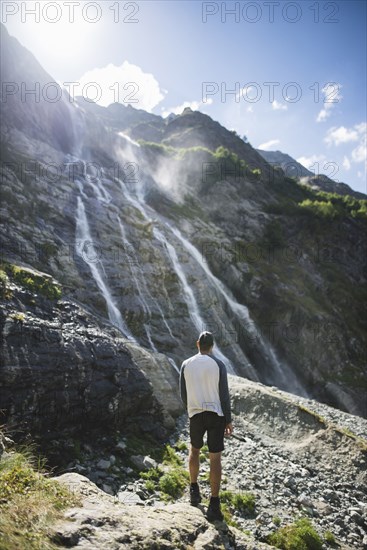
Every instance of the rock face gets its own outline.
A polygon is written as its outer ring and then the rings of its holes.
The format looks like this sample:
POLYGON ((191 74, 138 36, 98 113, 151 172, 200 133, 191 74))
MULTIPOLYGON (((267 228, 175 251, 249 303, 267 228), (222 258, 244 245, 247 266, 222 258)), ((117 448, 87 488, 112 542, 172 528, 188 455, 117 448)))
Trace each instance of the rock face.
MULTIPOLYGON (((358 414, 366 415, 364 350, 367 344, 363 303, 366 274, 362 251, 366 244, 365 219, 345 214, 335 220, 299 213, 298 203, 314 195, 272 168, 256 150, 208 116, 189 110, 169 120, 114 104, 105 109, 79 100, 74 104, 63 101, 35 106, 14 93, 1 123, 2 193, 3 224, 0 229, 4 260, 13 264, 35 268, 52 276, 62 284, 63 295, 111 321, 131 344, 131 356, 143 366, 157 392, 168 397, 170 384, 162 391, 159 380, 195 351, 195 340, 202 329, 214 330, 219 353, 231 372, 303 395, 307 394, 358 414), (65 132, 56 132, 50 109, 55 107, 65 126, 65 132), (134 140, 140 138, 156 142, 139 146, 134 140), (219 146, 229 149, 218 153, 214 153, 219 146)), ((3 81, 22 82, 24 67, 15 61, 25 56, 23 47, 6 32, 2 32, 3 81)), ((45 81, 49 78, 28 51, 26 82, 45 81)), ((174 409, 174 398, 166 400, 174 409)))
POLYGON ((272 547, 266 544, 256 543, 235 528, 216 528, 207 521, 200 510, 187 504, 172 504, 158 508, 124 504, 100 490, 86 478, 78 474, 65 474, 55 479, 65 485, 82 498, 83 507, 71 509, 65 514, 65 519, 53 528, 54 538, 61 547, 86 549, 107 548, 115 548, 137 550, 160 548, 175 550, 206 550, 218 548, 245 550, 264 550, 272 547))
POLYGON ((159 439, 164 438, 174 425, 174 417, 182 412, 177 389, 177 374, 165 357, 144 351, 144 359, 136 360, 136 348, 115 329, 74 303, 67 301, 56 302, 10 282, 7 290, 12 294, 0 308, 1 343, 0 396, 3 423, 20 438, 29 434, 41 444, 43 453, 47 454, 59 466, 66 464, 70 441, 88 441, 117 432, 125 433, 131 431, 148 434, 159 439), (156 379, 150 375, 153 368, 157 373, 156 379), (157 380, 157 397, 153 391, 157 380))

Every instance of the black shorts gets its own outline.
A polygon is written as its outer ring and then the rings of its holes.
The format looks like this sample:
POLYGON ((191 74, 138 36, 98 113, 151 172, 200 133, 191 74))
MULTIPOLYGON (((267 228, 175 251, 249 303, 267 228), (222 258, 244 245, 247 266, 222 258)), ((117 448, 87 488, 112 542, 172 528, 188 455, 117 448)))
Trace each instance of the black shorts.
POLYGON ((205 411, 195 415, 189 419, 190 423, 190 435, 191 445, 199 450, 203 445, 203 437, 206 431, 207 433, 207 441, 209 452, 216 453, 224 450, 224 433, 226 424, 224 416, 220 416, 216 413, 211 411, 205 411))

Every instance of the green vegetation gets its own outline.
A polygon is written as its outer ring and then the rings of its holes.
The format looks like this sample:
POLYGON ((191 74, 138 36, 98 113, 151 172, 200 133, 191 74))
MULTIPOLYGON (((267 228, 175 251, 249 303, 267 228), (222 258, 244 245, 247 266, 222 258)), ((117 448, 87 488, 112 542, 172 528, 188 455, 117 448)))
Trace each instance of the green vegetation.
POLYGON ((177 160, 181 160, 185 159, 190 155, 195 155, 204 153, 212 156, 213 152, 207 148, 200 146, 184 148, 176 148, 163 142, 158 143, 156 142, 151 142, 140 139, 138 142, 140 146, 148 150, 164 155, 164 156, 173 158, 177 160))
POLYGON ((158 483, 158 487, 162 492, 171 497, 176 498, 182 495, 183 491, 188 484, 189 476, 188 472, 182 468, 177 468, 163 474, 158 483))
POLYGON ((25 318, 25 314, 21 312, 17 312, 9 315, 10 319, 11 318, 15 321, 19 323, 23 323, 23 322, 25 318))
POLYGON ((165 464, 175 466, 181 466, 183 463, 182 459, 177 455, 175 451, 170 445, 166 445, 163 454, 163 464, 165 464))
POLYGON ((9 278, 25 288, 36 294, 40 294, 51 300, 58 300, 61 296, 61 288, 50 276, 37 273, 30 269, 18 266, 4 262, 1 267, 1 269, 9 278))
POLYGON ((150 492, 159 491, 162 493, 162 497, 169 500, 180 497, 187 486, 189 482, 189 475, 187 471, 183 466, 183 461, 176 453, 174 449, 170 445, 166 445, 163 450, 160 450, 160 455, 153 452, 151 456, 154 454, 156 459, 162 461, 163 465, 156 468, 152 468, 146 472, 141 472, 141 476, 145 481, 146 489, 150 492))
POLYGON ((12 295, 12 292, 9 287, 9 278, 7 274, 4 269, 0 269, 0 298, 5 299, 10 299, 12 295))
POLYGON ((324 534, 324 538, 325 542, 326 542, 330 545, 331 545, 335 544, 336 540, 335 537, 332 532, 328 531, 327 530, 324 534))
POLYGON ((367 220, 367 200, 354 198, 351 194, 343 196, 338 194, 324 191, 317 191, 305 185, 300 184, 291 178, 284 178, 284 181, 275 187, 280 193, 279 202, 270 204, 266 207, 266 211, 270 213, 286 215, 290 216, 299 215, 307 216, 311 219, 317 219, 320 221, 327 221, 349 217, 367 220))
POLYGON ((56 481, 48 478, 42 462, 33 458, 30 451, 22 450, 16 452, 9 452, 2 456, 0 463, 0 520, 1 550, 25 549, 30 550, 49 550, 59 548, 52 541, 50 537, 50 527, 58 518, 62 516, 61 511, 70 506, 78 504, 79 500, 71 492, 56 481))
POLYGON ((245 492, 243 493, 236 493, 231 491, 225 490, 220 492, 220 498, 222 503, 227 504, 230 508, 234 508, 243 515, 253 515, 255 511, 255 498, 254 494, 245 492))
POLYGON ((175 445, 175 448, 180 451, 186 451, 188 448, 186 442, 184 441, 179 440, 175 445))
POLYGON ((273 523, 278 527, 280 526, 281 522, 281 520, 279 516, 274 516, 272 520, 273 523))
POLYGON ((283 550, 322 550, 322 541, 312 524, 307 518, 300 518, 293 523, 279 529, 267 537, 267 542, 272 545, 283 550))
POLYGON ((145 483, 145 486, 148 492, 153 493, 155 490, 155 483, 151 480, 147 479, 145 483))
POLYGON ((176 155, 178 150, 171 146, 161 143, 151 142, 140 139, 138 142, 140 145, 142 147, 153 152, 159 153, 165 156, 171 157, 176 155))

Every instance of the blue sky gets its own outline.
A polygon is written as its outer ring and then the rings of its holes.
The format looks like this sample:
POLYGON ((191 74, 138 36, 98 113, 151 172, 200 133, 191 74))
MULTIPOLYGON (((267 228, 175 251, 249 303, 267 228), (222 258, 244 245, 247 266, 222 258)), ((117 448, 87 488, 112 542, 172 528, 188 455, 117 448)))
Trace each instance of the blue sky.
POLYGON ((157 1, 118 2, 106 0, 102 2, 75 2, 73 23, 70 8, 65 2, 10 2, 3 0, 1 18, 11 34, 32 51, 42 65, 58 83, 76 82, 74 95, 84 94, 106 106, 114 100, 166 116, 170 111, 179 112, 187 105, 206 113, 226 127, 246 136, 253 146, 286 152, 317 173, 325 173, 334 179, 348 183, 352 188, 366 193, 366 1, 247 1, 243 2, 157 1), (33 8, 39 15, 39 22, 30 12, 33 8))

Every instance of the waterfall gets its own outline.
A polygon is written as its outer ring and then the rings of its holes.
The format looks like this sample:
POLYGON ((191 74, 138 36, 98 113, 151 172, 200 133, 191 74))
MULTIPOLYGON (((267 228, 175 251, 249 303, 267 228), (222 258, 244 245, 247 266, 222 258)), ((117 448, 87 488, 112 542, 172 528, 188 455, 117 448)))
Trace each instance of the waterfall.
POLYGON ((131 333, 125 323, 120 312, 114 303, 109 289, 103 279, 97 264, 101 263, 95 250, 91 236, 83 199, 79 196, 77 199, 76 224, 76 249, 77 253, 88 265, 91 271, 93 277, 99 289, 105 300, 108 312, 109 319, 126 337, 135 341, 131 333))
MULTIPOLYGON (((189 313, 193 323, 199 333, 205 330, 206 323, 201 316, 199 308, 193 292, 181 267, 175 249, 168 241, 161 231, 158 228, 154 227, 153 232, 155 236, 163 245, 166 249, 170 258, 175 271, 180 281, 186 297, 186 301, 189 313)), ((236 374, 231 363, 223 354, 218 346, 216 344, 214 353, 218 358, 227 364, 228 370, 231 374, 236 374)))
MULTIPOLYGON (((203 331, 208 324, 205 320, 194 291, 189 284, 179 256, 174 247, 175 243, 180 243, 190 259, 193 268, 203 274, 209 293, 220 299, 221 307, 233 314, 247 332, 248 337, 256 341, 256 349, 264 359, 265 364, 273 368, 273 381, 286 389, 302 394, 302 390, 292 370, 285 364, 280 363, 273 348, 258 330, 245 305, 238 303, 231 292, 211 271, 199 251, 182 234, 179 229, 168 223, 144 202, 144 187, 141 181, 135 182, 133 193, 123 181, 116 177, 124 197, 142 216, 144 220, 153 225, 153 236, 156 241, 160 242, 179 280, 190 318, 197 331, 203 331), (174 239, 168 238, 169 232, 174 239)), ((78 254, 85 260, 86 252, 96 257, 90 233, 84 205, 88 199, 85 185, 90 187, 99 204, 106 205, 112 202, 112 197, 103 184, 105 176, 103 170, 98 170, 89 169, 84 160, 76 159, 82 166, 82 177, 75 182, 79 189, 77 212, 77 236, 81 242, 77 247, 78 254)), ((163 322, 172 338, 173 334, 166 320, 161 307, 157 300, 153 298, 149 290, 149 286, 142 268, 139 264, 135 249, 128 240, 126 231, 119 215, 118 220, 122 240, 132 252, 134 264, 130 263, 130 272, 144 315, 143 324, 150 347, 155 351, 154 336, 151 331, 152 305, 160 314, 163 322)), ((92 275, 106 302, 109 318, 126 336, 133 338, 112 298, 101 261, 88 262, 92 275)), ((140 153, 140 145, 122 132, 119 132, 121 152, 125 151, 124 158, 137 164, 139 169, 145 165, 140 153)), ((258 380, 257 373, 248 360, 244 352, 237 343, 233 342, 231 357, 244 363, 241 368, 254 380, 258 380)), ((232 322, 223 311, 214 309, 212 322, 221 322, 220 315, 224 315, 224 322, 229 321, 229 328, 224 329, 230 334, 232 328, 232 322)), ((233 366, 216 345, 215 352, 228 366, 229 372, 234 372, 233 366)), ((76 132, 78 135, 86 117, 84 112, 77 118, 80 125, 76 132)), ((77 152, 80 156, 82 139, 78 143, 77 152)))
POLYGON ((168 360, 174 369, 179 375, 180 371, 180 370, 173 359, 169 357, 167 357, 168 360))
POLYGON ((169 229, 180 241, 189 254, 194 258, 197 263, 217 290, 222 296, 232 311, 240 321, 245 323, 245 327, 251 337, 256 338, 258 342, 263 354, 268 358, 274 369, 278 380, 282 386, 298 393, 302 393, 303 390, 292 370, 285 364, 281 364, 276 356, 275 352, 269 343, 265 341, 261 334, 256 328, 255 322, 251 318, 247 307, 236 302, 232 294, 218 278, 213 275, 208 266, 204 261, 200 253, 182 234, 179 230, 166 223, 166 225, 169 229))

